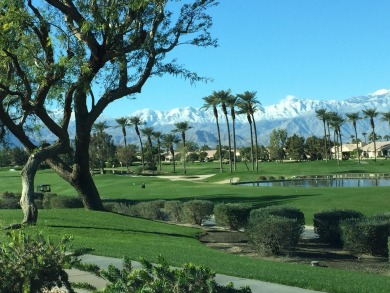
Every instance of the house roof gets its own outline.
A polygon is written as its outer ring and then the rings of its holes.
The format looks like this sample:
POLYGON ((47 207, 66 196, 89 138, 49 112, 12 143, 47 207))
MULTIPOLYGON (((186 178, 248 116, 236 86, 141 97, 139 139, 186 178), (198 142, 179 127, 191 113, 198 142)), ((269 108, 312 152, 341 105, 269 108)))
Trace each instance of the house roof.
MULTIPOLYGON (((390 149, 390 142, 388 141, 379 141, 381 142, 376 142, 376 147, 377 151, 380 151, 386 149, 390 149)), ((362 150, 367 152, 374 151, 374 143, 372 142, 362 147, 362 150)))

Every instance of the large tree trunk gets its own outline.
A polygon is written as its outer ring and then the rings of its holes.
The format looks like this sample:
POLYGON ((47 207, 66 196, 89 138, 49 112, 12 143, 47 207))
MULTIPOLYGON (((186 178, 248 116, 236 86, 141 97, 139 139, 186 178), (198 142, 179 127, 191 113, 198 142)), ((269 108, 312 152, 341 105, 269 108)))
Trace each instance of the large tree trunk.
POLYGON ((33 154, 31 154, 26 164, 23 168, 21 172, 22 186, 22 192, 20 202, 21 207, 24 215, 23 224, 31 225, 35 225, 37 221, 38 217, 38 210, 35 204, 34 199, 34 182, 35 176, 41 162, 41 160, 33 154))

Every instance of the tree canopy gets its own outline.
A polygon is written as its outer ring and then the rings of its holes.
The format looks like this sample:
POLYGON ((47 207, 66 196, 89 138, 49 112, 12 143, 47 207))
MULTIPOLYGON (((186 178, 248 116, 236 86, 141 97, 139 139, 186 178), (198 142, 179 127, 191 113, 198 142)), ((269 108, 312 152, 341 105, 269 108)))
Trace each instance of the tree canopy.
POLYGON ((170 74, 188 79, 192 82, 208 80, 176 63, 174 59, 168 59, 170 52, 180 45, 192 45, 201 47, 216 46, 217 42, 209 33, 213 21, 208 14, 209 9, 219 3, 214 0, 174 1, 160 0, 140 0, 136 1, 114 0, 91 1, 87 0, 27 0, 0 0, 0 120, 14 134, 32 155, 22 174, 32 173, 22 179, 23 186, 22 199, 27 197, 27 206, 33 204, 33 180, 35 171, 41 162, 47 161, 58 174, 73 185, 79 193, 86 208, 95 209, 103 208, 98 192, 89 172, 88 152, 92 126, 108 105, 117 100, 128 96, 133 97, 141 91, 149 77, 170 74), (54 134, 57 140, 43 148, 32 137, 29 132, 31 126, 44 128, 54 134), (60 159, 59 154, 71 152, 70 139, 74 140, 74 165, 69 165, 60 159), (68 127, 71 119, 75 119, 76 129, 75 134, 71 136, 68 127))

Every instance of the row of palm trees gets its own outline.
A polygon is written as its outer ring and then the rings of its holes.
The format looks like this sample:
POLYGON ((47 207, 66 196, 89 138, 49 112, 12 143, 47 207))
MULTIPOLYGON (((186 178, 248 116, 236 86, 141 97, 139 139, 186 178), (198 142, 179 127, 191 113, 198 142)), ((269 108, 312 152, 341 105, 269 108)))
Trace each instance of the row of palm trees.
MULTIPOLYGON (((256 91, 246 91, 242 94, 233 95, 230 89, 228 90, 213 91, 212 94, 203 98, 204 102, 203 109, 212 109, 216 121, 218 140, 219 153, 222 154, 222 146, 220 132, 218 107, 220 107, 225 118, 228 134, 228 140, 229 154, 232 150, 231 141, 231 137, 233 137, 233 156, 229 161, 230 172, 235 171, 237 158, 236 157, 237 150, 236 143, 235 122, 236 114, 245 114, 247 118, 250 127, 251 149, 252 170, 254 170, 256 165, 256 171, 258 171, 258 141, 256 123, 254 117, 254 113, 258 110, 257 105, 260 104, 256 97, 256 91), (232 121, 232 133, 231 135, 227 108, 230 107, 230 114, 232 121), (253 140, 253 135, 255 139, 255 143, 253 140)), ((222 156, 220 156, 220 171, 223 172, 222 156)))
MULTIPOLYGON (((219 107, 225 117, 228 134, 228 146, 231 154, 232 147, 231 136, 233 139, 233 153, 229 161, 230 172, 235 171, 237 158, 236 157, 237 152, 235 126, 236 115, 242 114, 246 115, 250 128, 252 169, 258 171, 258 141, 256 123, 254 117, 254 113, 258 110, 257 105, 260 104, 256 97, 256 91, 246 91, 241 94, 233 95, 230 90, 213 91, 211 95, 203 98, 204 102, 203 109, 212 109, 216 120, 218 139, 219 154, 222 154, 222 147, 219 120, 219 107), (230 113, 232 128, 232 134, 231 132, 229 120, 230 113)), ((141 163, 144 167, 145 162, 144 153, 144 148, 141 136, 142 133, 147 139, 148 147, 152 150, 152 136, 157 142, 159 167, 161 171, 161 147, 165 146, 175 161, 174 150, 174 145, 180 141, 175 133, 180 133, 183 150, 186 146, 186 131, 192 128, 187 121, 175 123, 175 128, 171 133, 163 134, 159 131, 154 131, 153 127, 145 127, 140 130, 140 126, 147 124, 138 116, 122 117, 116 119, 117 127, 121 128, 123 136, 125 150, 127 150, 127 139, 126 126, 134 127, 136 133, 139 139, 139 143, 141 151, 141 163)), ((101 132, 109 127, 105 121, 96 123, 94 126, 95 131, 101 132)), ((220 156, 220 171, 223 172, 222 156, 220 156)), ((185 160, 183 160, 184 174, 186 170, 185 160)), ((126 164, 127 171, 130 167, 126 164)))
MULTIPOLYGON (((342 154, 342 142, 341 127, 343 123, 347 121, 351 123, 354 129, 356 146, 357 150, 359 150, 359 142, 357 134, 357 121, 363 119, 369 119, 370 124, 372 132, 371 136, 374 144, 374 160, 376 163, 376 142, 375 123, 374 118, 381 114, 381 119, 386 122, 388 122, 390 127, 390 111, 383 113, 378 112, 376 108, 369 108, 362 111, 363 116, 360 116, 359 112, 346 113, 346 121, 342 116, 335 112, 328 112, 325 108, 321 108, 316 110, 316 114, 319 119, 323 121, 324 137, 324 145, 326 160, 328 160, 328 145, 330 148, 330 127, 332 127, 334 132, 334 141, 336 145, 341 147, 340 153, 342 154)), ((360 165, 360 155, 358 155, 358 160, 360 165)), ((339 151, 336 151, 337 155, 339 154, 339 151)))
MULTIPOLYGON (((161 148, 165 146, 171 155, 172 155, 173 159, 174 173, 175 171, 175 152, 174 145, 180 142, 179 138, 178 138, 175 133, 181 133, 181 140, 183 148, 187 147, 186 146, 186 131, 192 128, 187 121, 179 122, 175 123, 175 129, 170 133, 164 134, 160 131, 155 131, 153 127, 145 127, 141 129, 139 127, 146 124, 141 118, 140 116, 133 116, 131 117, 122 117, 115 119, 117 124, 121 128, 123 136, 124 141, 125 151, 127 150, 127 139, 126 126, 134 127, 136 133, 138 137, 141 151, 141 162, 142 166, 145 166, 145 159, 144 148, 141 136, 142 135, 146 136, 149 149, 152 150, 153 147, 152 142, 152 138, 156 140, 158 152, 157 150, 159 169, 160 171, 162 169, 161 154, 161 148)), ((186 175, 186 169, 185 160, 183 162, 184 172, 186 175)), ((104 124, 106 122, 99 122, 94 125, 104 124)), ((129 167, 127 163, 126 164, 127 171, 129 171, 129 167)))

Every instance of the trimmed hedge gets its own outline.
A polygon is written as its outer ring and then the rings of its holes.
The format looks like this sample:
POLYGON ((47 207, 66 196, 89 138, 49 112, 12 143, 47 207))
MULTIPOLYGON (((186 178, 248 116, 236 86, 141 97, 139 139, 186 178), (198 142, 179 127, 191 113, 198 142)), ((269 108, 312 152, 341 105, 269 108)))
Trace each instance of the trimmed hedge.
POLYGON ((172 200, 174 201, 166 201, 164 205, 164 209, 168 217, 168 219, 177 223, 178 223, 182 222, 184 217, 183 212, 183 203, 180 201, 172 200))
POLYGON ((250 212, 250 216, 251 218, 262 217, 265 215, 269 215, 278 216, 291 219, 294 219, 298 221, 298 223, 304 227, 305 223, 304 213, 297 208, 292 207, 278 206, 269 206, 259 209, 255 209, 250 212))
POLYGON ((389 251, 388 248, 388 236, 390 236, 390 219, 385 215, 374 215, 374 216, 358 219, 351 219, 345 220, 340 223, 340 228, 343 247, 356 253, 376 255, 377 254, 387 256, 389 251))
POLYGON ((299 239, 302 233, 303 229, 302 225, 297 220, 273 215, 265 215, 262 217, 256 217, 254 218, 250 217, 245 233, 247 234, 249 242, 254 248, 257 251, 261 254, 266 255, 270 254, 274 255, 278 254, 283 250, 294 250, 298 244, 299 239))
POLYGON ((158 200, 154 201, 140 202, 134 205, 130 206, 130 215, 133 216, 140 217, 148 219, 157 220, 163 220, 165 219, 165 215, 163 211, 164 204, 165 200, 158 200))
POLYGON ((250 208, 242 204, 232 204, 230 203, 226 204, 217 204, 214 208, 214 213, 216 224, 220 226, 227 227, 233 230, 238 230, 246 226, 247 224, 250 212, 250 208))
POLYGON ((335 210, 325 211, 314 214, 313 224, 315 233, 319 236, 320 241, 327 243, 331 245, 341 247, 342 245, 341 235, 340 228, 340 222, 347 219, 358 219, 363 218, 363 214, 357 211, 352 210, 348 210, 334 209, 335 210))
MULTIPOLYGON (((56 208, 60 209, 67 208, 82 208, 83 206, 83 204, 80 198, 76 197, 66 196, 54 196, 50 198, 50 207, 54 209, 56 208)), ((45 208, 45 201, 43 204, 45 208)))
POLYGON ((184 221, 187 223, 195 224, 197 225, 201 225, 203 220, 207 219, 208 218, 212 215, 214 206, 213 202, 206 200, 190 200, 192 201, 185 202, 183 206, 183 211, 184 221))
POLYGON ((21 209, 21 207, 19 203, 19 199, 15 198, 2 198, 4 199, 0 199, 0 209, 21 209))

